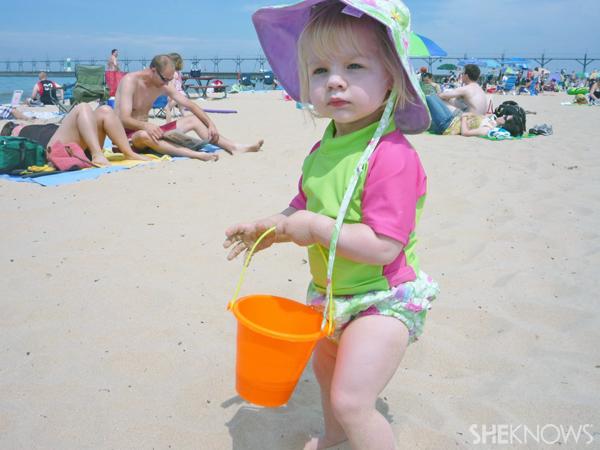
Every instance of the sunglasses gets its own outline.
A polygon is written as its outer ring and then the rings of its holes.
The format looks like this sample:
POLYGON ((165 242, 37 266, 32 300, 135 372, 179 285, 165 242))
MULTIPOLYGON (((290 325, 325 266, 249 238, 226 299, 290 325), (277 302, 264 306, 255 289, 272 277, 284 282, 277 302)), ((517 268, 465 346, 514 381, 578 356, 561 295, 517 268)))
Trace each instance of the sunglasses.
POLYGON ((165 78, 157 69, 156 72, 162 81, 167 84, 173 80, 173 78, 169 79, 165 78))

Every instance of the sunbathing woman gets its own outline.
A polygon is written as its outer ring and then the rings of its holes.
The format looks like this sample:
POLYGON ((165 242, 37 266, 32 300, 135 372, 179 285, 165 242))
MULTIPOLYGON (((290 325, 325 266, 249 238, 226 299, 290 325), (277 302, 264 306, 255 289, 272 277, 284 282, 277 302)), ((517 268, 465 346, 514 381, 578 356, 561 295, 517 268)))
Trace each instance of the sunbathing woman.
POLYGON ((460 122, 460 135, 469 137, 474 136, 500 136, 499 132, 505 137, 509 137, 508 134, 513 137, 518 136, 519 132, 518 126, 515 122, 513 116, 505 116, 497 117, 494 115, 479 116, 471 113, 461 115, 460 122))
POLYGON ((91 154, 92 162, 99 165, 108 165, 109 161, 104 157, 102 147, 107 134, 111 140, 128 159, 137 160, 147 160, 148 158, 133 151, 127 138, 122 124, 112 109, 107 106, 101 106, 94 111, 86 102, 74 107, 60 124, 21 125, 9 122, 0 130, 0 135, 8 135, 24 137, 32 140, 46 147, 58 141, 65 143, 77 143, 91 154))

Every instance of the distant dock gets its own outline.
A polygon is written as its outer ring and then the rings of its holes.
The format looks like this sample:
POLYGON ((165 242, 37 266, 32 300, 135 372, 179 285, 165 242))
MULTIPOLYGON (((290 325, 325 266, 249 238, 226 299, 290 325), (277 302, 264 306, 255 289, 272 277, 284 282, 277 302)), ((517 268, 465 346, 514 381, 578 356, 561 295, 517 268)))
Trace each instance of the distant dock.
MULTIPOLYGON (((41 70, 33 71, 4 71, 0 70, 0 77, 37 77, 41 70)), ((240 74, 237 72, 206 72, 202 71, 202 76, 209 76, 215 78, 230 79, 237 79, 240 74)), ((75 71, 48 71, 47 74, 49 79, 56 78, 75 78, 75 71)), ((260 72, 245 72, 243 73, 248 74, 254 79, 261 79, 264 73, 260 72)), ((188 74, 187 70, 184 74, 188 74)))

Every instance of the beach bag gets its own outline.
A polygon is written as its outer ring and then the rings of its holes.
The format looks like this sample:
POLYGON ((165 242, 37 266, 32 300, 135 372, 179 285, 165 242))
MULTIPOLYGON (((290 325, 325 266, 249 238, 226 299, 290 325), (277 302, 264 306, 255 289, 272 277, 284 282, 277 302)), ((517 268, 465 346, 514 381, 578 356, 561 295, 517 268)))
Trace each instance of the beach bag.
POLYGON ((83 149, 76 143, 62 144, 59 140, 47 148, 47 159, 58 171, 66 171, 77 170, 94 166, 94 165, 87 157, 83 149))
POLYGON ((46 158, 44 148, 34 141, 22 137, 0 136, 0 173, 8 173, 14 171, 27 169, 30 166, 42 166, 46 164, 46 158))
POLYGON ((525 110, 521 107, 514 101, 509 100, 504 102, 500 105, 494 110, 494 114, 498 117, 507 116, 513 116, 514 120, 518 124, 520 132, 519 135, 522 135, 526 130, 526 114, 525 110))

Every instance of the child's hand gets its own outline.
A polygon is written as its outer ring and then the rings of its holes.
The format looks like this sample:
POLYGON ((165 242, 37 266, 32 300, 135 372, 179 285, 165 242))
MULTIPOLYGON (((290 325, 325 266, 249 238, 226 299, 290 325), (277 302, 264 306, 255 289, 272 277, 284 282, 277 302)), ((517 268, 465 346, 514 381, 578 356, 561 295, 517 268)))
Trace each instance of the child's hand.
POLYGON ((313 244, 317 241, 315 237, 315 231, 320 218, 326 219, 325 217, 306 210, 299 210, 279 223, 276 230, 277 234, 277 240, 284 241, 292 241, 298 245, 303 246, 307 246, 313 244))
MULTIPOLYGON (((272 227, 274 223, 270 221, 259 221, 254 223, 238 224, 228 228, 225 233, 227 237, 223 244, 224 248, 232 247, 226 259, 231 260, 244 251, 249 251, 257 239, 268 229, 272 227)), ((271 246, 275 241, 275 233, 273 232, 266 236, 261 242, 255 251, 263 250, 271 246)))

